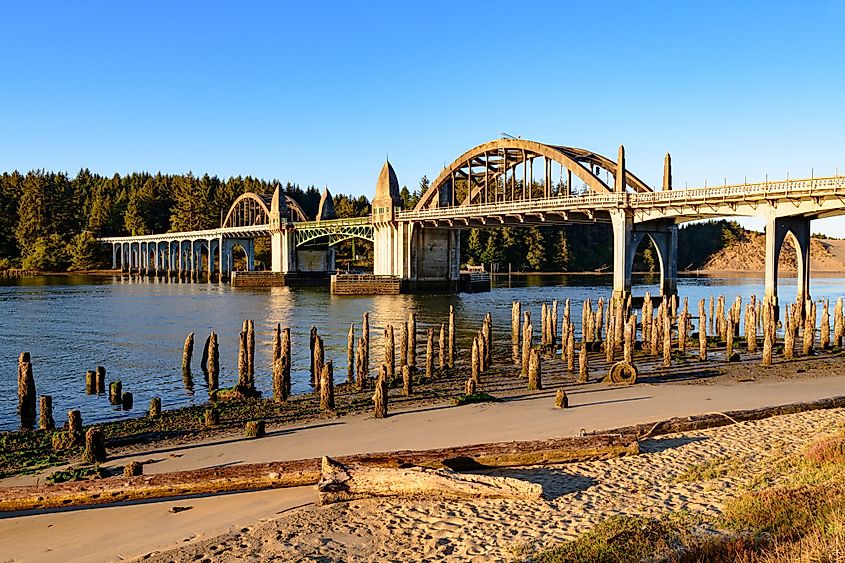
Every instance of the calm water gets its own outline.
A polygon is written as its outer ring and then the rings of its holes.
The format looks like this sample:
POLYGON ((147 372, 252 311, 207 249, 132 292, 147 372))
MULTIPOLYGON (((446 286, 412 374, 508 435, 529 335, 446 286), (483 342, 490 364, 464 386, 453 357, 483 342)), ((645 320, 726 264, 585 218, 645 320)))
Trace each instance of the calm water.
MULTIPOLYGON (((350 322, 355 322, 358 337, 362 313, 370 311, 371 335, 371 362, 374 368, 381 360, 381 332, 388 323, 399 324, 412 310, 418 314, 418 331, 424 348, 425 328, 447 320, 449 305, 455 305, 459 348, 465 347, 487 311, 493 313, 495 337, 509 339, 511 301, 520 300, 539 318, 538 308, 543 301, 573 299, 572 315, 578 320, 582 299, 610 295, 610 276, 576 275, 558 276, 499 277, 492 292, 449 296, 392 296, 338 297, 322 289, 247 289, 215 284, 115 278, 69 277, 24 279, 0 285, 0 369, 3 385, 0 394, 0 430, 17 429, 16 370, 19 351, 31 351, 38 394, 52 394, 56 422, 63 423, 67 409, 80 408, 86 423, 142 415, 152 396, 160 396, 165 409, 207 400, 207 390, 199 365, 203 342, 212 329, 220 337, 221 387, 236 383, 237 340, 243 318, 256 320, 256 385, 267 394, 271 394, 270 361, 272 330, 276 322, 291 328, 293 351, 293 392, 308 390, 308 336, 311 325, 316 325, 324 339, 327 359, 335 360, 337 380, 346 378, 346 336, 350 322), (134 393, 135 410, 125 412, 110 406, 105 398, 84 395, 84 372, 98 365, 107 367, 107 381, 121 379, 125 390, 134 393), (194 381, 183 381, 181 370, 181 348, 186 334, 195 331, 194 381)), ((679 294, 690 298, 693 309, 699 298, 722 293, 730 302, 737 295, 763 294, 763 277, 735 277, 727 278, 683 278, 679 283, 679 294)), ((811 291, 815 300, 845 295, 845 277, 814 277, 811 291)), ((657 294, 656 279, 635 279, 634 295, 642 295, 647 289, 657 294)), ((784 279, 779 290, 782 302, 795 298, 795 279, 784 279)))

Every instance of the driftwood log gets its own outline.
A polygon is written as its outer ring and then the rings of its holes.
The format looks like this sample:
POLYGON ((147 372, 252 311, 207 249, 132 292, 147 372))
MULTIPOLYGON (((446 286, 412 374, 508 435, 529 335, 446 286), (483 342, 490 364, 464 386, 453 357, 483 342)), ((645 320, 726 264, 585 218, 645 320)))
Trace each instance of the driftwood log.
POLYGON ((317 486, 320 496, 320 505, 346 501, 358 498, 377 497, 390 497, 448 499, 507 498, 539 501, 543 498, 541 485, 513 478, 459 473, 446 469, 434 469, 417 467, 401 468, 391 468, 344 464, 324 456, 321 463, 321 478, 317 486))
MULTIPOLYGON (((93 505, 214 493, 273 489, 317 484, 321 477, 321 460, 316 458, 254 464, 242 464, 128 478, 122 477, 44 485, 4 488, 4 494, 0 500, 0 511, 34 510, 61 507, 93 505)), ((464 470, 560 463, 612 458, 639 453, 638 444, 634 435, 592 435, 535 441, 494 443, 427 450, 387 452, 342 456, 335 459, 343 464, 395 468, 413 466, 441 469, 464 470)))

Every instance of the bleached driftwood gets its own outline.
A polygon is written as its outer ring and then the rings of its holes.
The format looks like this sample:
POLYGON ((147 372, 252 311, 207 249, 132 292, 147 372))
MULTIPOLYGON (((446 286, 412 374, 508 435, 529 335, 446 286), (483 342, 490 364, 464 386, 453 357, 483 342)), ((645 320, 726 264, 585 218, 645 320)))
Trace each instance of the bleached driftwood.
POLYGON ((346 465, 327 457, 323 457, 321 479, 317 486, 320 496, 320 504, 328 504, 369 497, 393 497, 443 499, 470 499, 485 498, 539 500, 543 498, 541 485, 512 478, 459 473, 446 469, 434 469, 418 467, 390 468, 359 465, 346 465))

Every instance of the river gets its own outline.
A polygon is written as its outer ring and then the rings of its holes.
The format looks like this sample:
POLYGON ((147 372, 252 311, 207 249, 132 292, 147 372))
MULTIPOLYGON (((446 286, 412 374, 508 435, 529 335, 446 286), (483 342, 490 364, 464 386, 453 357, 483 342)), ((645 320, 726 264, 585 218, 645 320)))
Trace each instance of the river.
MULTIPOLYGON (((326 289, 300 288, 245 289, 217 283, 188 283, 123 276, 105 277, 71 276, 42 277, 0 281, 0 368, 5 382, 0 396, 0 430, 17 429, 16 371, 19 352, 30 351, 38 394, 52 394, 56 423, 63 424, 68 409, 79 408, 86 423, 143 415, 151 397, 161 396, 164 409, 207 401, 207 390, 199 366, 203 342, 211 329, 219 333, 222 388, 237 381, 237 341, 243 319, 254 319, 256 330, 256 386, 267 395, 271 394, 270 361, 272 330, 276 322, 291 329, 293 353, 293 393, 309 389, 309 329, 315 324, 325 342, 326 358, 334 360, 336 381, 346 378, 346 339, 350 322, 356 322, 356 337, 360 335, 361 314, 369 311, 371 327, 371 365, 374 370, 382 358, 380 333, 389 322, 395 325, 398 346, 398 325, 411 311, 416 312, 422 357, 426 328, 446 321, 450 304, 456 309, 458 348, 465 348, 487 312, 493 313, 495 337, 509 339, 511 302, 518 299, 535 313, 535 335, 539 324, 539 306, 544 301, 572 299, 573 320, 579 321, 582 299, 610 296, 610 275, 499 276, 491 292, 442 296, 412 295, 347 297, 333 296, 326 289), (85 395, 85 372, 99 365, 107 367, 107 382, 120 378, 124 390, 133 392, 135 408, 126 412, 110 405, 105 398, 85 395), (184 382, 181 371, 182 342, 189 331, 195 332, 194 381, 184 382)), ((699 298, 722 294, 729 300, 763 294, 763 276, 684 277, 679 280, 679 296, 688 297, 694 315, 699 298)), ((815 276, 811 283, 813 299, 836 298, 845 294, 845 277, 815 276)), ((657 294, 656 278, 635 277, 634 295, 657 294)), ((795 299, 795 278, 783 278, 779 291, 782 303, 795 299)))

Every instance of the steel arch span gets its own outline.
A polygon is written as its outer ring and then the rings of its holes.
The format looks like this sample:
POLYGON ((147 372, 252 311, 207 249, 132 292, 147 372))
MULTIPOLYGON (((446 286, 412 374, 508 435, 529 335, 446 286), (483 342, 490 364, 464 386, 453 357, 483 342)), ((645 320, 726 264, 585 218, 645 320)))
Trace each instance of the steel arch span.
MULTIPOLYGON (((221 227, 228 228, 258 226, 269 225, 270 221, 272 202, 272 196, 259 194, 251 192, 246 192, 238 197, 231 206, 221 227)), ((285 195, 285 203, 280 211, 284 218, 294 221, 308 221, 306 214, 299 204, 289 196, 285 195)))
POLYGON ((477 146, 464 153, 443 169, 417 204, 414 211, 442 207, 463 206, 488 203, 502 203, 573 195, 573 177, 583 181, 591 195, 609 194, 615 191, 631 191, 637 193, 652 193, 651 188, 622 165, 622 190, 618 186, 621 181, 618 177, 619 163, 597 153, 584 149, 547 144, 521 139, 498 139, 477 146), (543 174, 542 194, 534 183, 535 162, 538 158, 543 160, 535 165, 543 174), (553 164, 558 164, 561 177, 557 185, 552 182, 553 164), (613 182, 602 180, 601 172, 613 177, 613 182), (566 170, 566 182, 562 180, 566 170))

